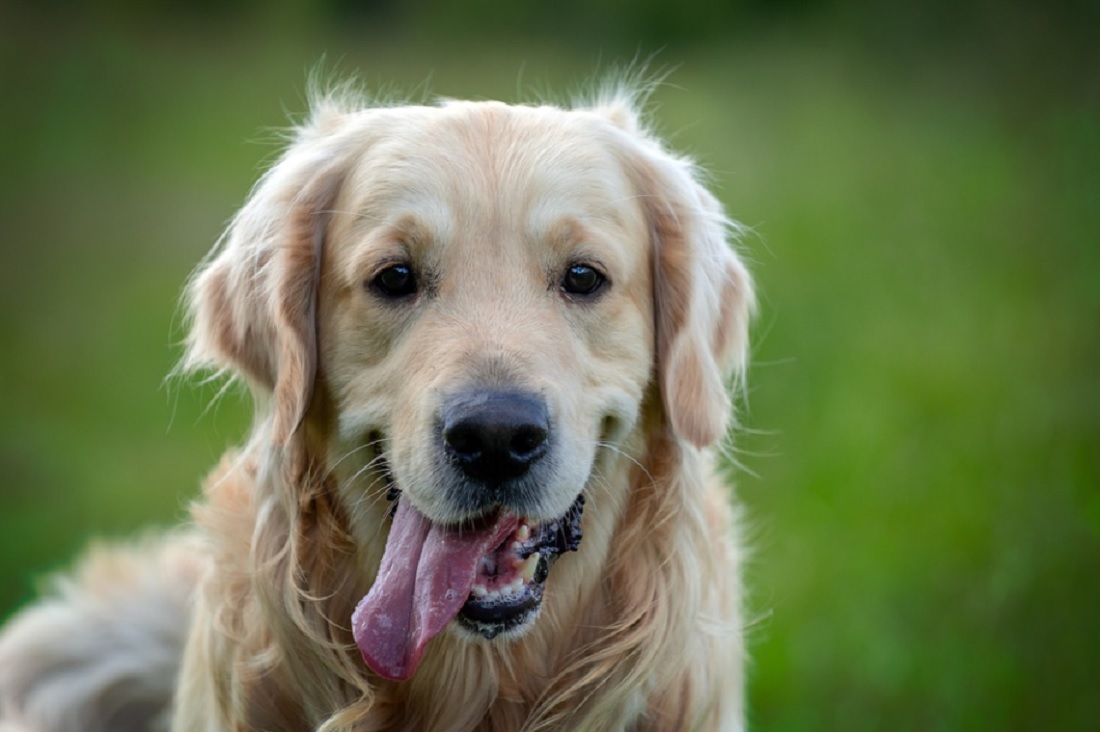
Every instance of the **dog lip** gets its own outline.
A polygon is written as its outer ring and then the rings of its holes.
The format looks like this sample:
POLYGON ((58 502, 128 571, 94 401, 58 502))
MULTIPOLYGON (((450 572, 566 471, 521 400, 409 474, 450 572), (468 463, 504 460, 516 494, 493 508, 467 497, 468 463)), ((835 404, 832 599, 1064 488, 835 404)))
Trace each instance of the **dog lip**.
POLYGON ((541 592, 539 597, 522 605, 509 608, 490 609, 471 604, 464 606, 454 620, 460 627, 480 635, 487 640, 491 640, 500 634, 525 628, 536 620, 541 610, 541 592))

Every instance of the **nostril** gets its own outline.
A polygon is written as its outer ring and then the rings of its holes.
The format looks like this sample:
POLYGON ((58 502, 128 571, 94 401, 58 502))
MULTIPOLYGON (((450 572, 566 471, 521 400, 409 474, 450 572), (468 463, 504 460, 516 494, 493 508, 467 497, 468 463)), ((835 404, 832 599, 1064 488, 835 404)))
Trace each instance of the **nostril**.
POLYGON ((476 459, 482 451, 482 441, 478 426, 469 422, 461 422, 445 430, 444 435, 444 441, 451 450, 467 458, 476 459))
POLYGON ((515 458, 528 461, 534 459, 545 445, 548 434, 546 429, 540 426, 529 425, 518 427, 510 443, 510 451, 515 458))

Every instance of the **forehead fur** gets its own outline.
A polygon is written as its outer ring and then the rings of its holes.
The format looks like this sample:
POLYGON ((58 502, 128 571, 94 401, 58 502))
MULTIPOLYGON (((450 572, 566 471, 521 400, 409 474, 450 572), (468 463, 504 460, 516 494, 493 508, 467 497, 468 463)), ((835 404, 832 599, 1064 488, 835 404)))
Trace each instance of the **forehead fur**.
POLYGON ((490 200, 497 213, 525 211, 536 228, 550 228, 564 214, 583 219, 615 218, 620 215, 620 203, 631 198, 630 185, 616 159, 620 132, 611 122, 590 111, 568 111, 555 108, 512 106, 491 102, 447 102, 443 106, 372 110, 347 120, 348 126, 361 128, 362 153, 349 178, 344 201, 366 217, 412 209, 423 215, 444 207, 448 218, 459 221, 483 211, 490 200))

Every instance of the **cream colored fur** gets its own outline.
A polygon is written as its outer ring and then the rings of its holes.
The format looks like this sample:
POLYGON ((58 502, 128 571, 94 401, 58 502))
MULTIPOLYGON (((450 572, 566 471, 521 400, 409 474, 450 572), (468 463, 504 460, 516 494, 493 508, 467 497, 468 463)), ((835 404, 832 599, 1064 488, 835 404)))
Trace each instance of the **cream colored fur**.
POLYGON ((576 110, 448 101, 434 107, 375 107, 340 95, 323 98, 257 187, 188 289, 193 322, 186 367, 226 371, 249 382, 256 399, 256 420, 249 439, 211 474, 189 530, 150 547, 94 553, 56 596, 24 611, 0 635, 0 731, 162 729, 185 732, 233 730, 441 730, 742 730, 744 643, 736 514, 710 451, 727 431, 731 409, 726 386, 743 372, 752 292, 749 275, 727 242, 732 226, 690 162, 672 154, 641 124, 630 94, 617 92, 576 110), (588 499, 580 551, 561 558, 548 579, 542 616, 522 638, 485 641, 448 631, 431 641, 420 667, 408 682, 385 682, 366 668, 350 636, 350 614, 374 581, 388 526, 383 475, 373 451, 380 440, 403 496, 436 522, 462 519, 439 491, 430 435, 440 393, 478 380, 521 384, 545 397, 563 439, 532 519, 559 517, 582 488, 588 499), (412 304, 381 303, 362 285, 394 258, 412 259, 432 281, 412 304), (558 291, 560 272, 577 260, 599 262, 611 285, 598 299, 577 303, 558 291))

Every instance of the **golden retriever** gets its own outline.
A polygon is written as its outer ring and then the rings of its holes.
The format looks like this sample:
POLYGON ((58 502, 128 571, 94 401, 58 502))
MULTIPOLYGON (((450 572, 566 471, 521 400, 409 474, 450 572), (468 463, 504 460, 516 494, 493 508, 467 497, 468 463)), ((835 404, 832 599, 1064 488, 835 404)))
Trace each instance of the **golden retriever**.
POLYGON ((691 162, 673 153, 641 123, 636 95, 621 88, 575 108, 450 101, 431 106, 370 105, 347 94, 320 95, 279 160, 267 171, 187 290, 192 324, 184 366, 230 373, 248 382, 256 405, 255 424, 244 446, 226 456, 207 481, 191 527, 142 545, 94 550, 54 595, 16 616, 0 637, 0 730, 27 732, 63 730, 290 731, 742 730, 743 726, 743 633, 736 514, 711 454, 732 418, 727 388, 743 372, 752 295, 750 276, 728 242, 735 229, 691 162))

